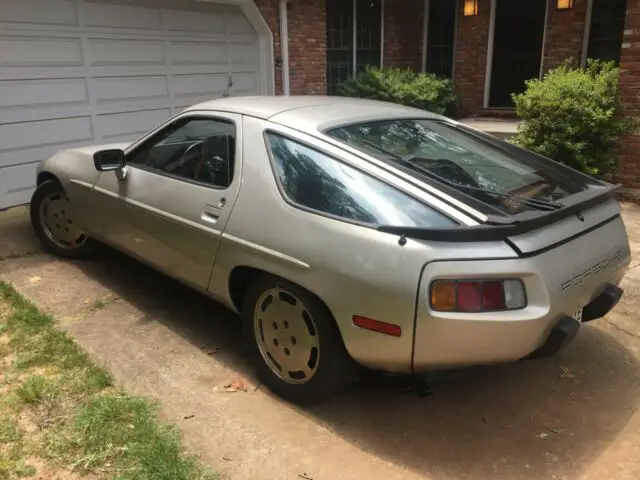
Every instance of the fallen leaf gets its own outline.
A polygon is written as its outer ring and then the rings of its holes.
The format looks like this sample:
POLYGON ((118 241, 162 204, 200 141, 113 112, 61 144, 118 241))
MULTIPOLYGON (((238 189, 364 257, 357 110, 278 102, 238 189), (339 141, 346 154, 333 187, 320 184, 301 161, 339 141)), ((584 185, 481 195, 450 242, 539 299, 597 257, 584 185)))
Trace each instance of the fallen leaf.
POLYGON ((247 386, 245 381, 240 377, 234 377, 231 382, 225 385, 225 391, 230 392, 236 392, 241 391, 246 392, 247 390, 247 386))
POLYGON ((536 435, 537 437, 541 439, 545 439, 549 437, 549 434, 544 432, 541 433, 536 435))
POLYGON ((29 279, 30 283, 37 283, 41 281, 41 277, 37 276, 35 276, 30 278, 29 279))
POLYGON ((192 414, 190 415, 184 416, 183 419, 186 420, 191 419, 195 417, 196 416, 192 414))
POLYGON ((305 480, 313 480, 313 476, 312 478, 309 474, 305 473, 302 473, 304 474, 299 474, 298 477, 305 480))
POLYGON ((568 367, 562 366, 561 367, 561 373, 560 378, 577 378, 577 374, 576 376, 568 367))

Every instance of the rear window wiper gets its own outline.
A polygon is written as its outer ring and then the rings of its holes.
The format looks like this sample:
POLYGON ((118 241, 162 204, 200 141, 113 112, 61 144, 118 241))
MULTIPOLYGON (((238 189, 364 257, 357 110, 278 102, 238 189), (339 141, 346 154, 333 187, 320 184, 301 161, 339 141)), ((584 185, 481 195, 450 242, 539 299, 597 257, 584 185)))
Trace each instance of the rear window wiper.
MULTIPOLYGON (((506 193, 496 192, 482 188, 451 181, 418 164, 414 160, 421 157, 414 155, 408 155, 402 156, 389 151, 374 143, 363 139, 362 142, 383 153, 390 156, 396 161, 435 180, 446 184, 455 188, 460 188, 514 201, 521 204, 537 209, 551 211, 556 210, 564 206, 554 202, 530 198, 516 196, 506 193)), ((429 158, 424 160, 434 161, 429 158)))

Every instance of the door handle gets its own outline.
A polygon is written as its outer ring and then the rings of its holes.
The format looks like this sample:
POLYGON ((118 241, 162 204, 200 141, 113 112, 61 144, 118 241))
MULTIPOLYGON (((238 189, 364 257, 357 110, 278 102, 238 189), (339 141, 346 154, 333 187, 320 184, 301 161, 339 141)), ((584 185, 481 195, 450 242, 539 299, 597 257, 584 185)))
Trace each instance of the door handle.
POLYGON ((218 203, 218 207, 219 209, 223 208, 226 204, 226 198, 222 197, 219 201, 218 203))
POLYGON ((216 223, 218 221, 220 214, 220 208, 209 205, 206 205, 201 215, 201 219, 208 222, 212 223, 216 223))

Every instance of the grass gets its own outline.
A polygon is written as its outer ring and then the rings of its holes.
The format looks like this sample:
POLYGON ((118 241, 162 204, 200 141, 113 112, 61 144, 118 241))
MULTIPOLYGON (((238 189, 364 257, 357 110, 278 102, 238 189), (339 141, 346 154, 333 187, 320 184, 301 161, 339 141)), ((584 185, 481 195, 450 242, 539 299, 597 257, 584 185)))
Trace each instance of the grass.
POLYGON ((66 333, 57 327, 53 318, 41 312, 6 283, 0 282, 0 480, 19 478, 39 478, 38 468, 46 468, 47 478, 70 478, 68 474, 122 480, 211 480, 218 477, 205 470, 194 457, 185 452, 177 430, 160 422, 156 405, 146 399, 130 395, 115 386, 109 374, 92 360, 66 333))

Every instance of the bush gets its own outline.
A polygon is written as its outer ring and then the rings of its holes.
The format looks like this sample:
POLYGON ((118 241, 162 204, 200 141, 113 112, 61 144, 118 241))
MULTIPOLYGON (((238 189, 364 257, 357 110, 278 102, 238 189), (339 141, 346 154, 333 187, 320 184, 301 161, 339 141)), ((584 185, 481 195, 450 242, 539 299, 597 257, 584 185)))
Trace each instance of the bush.
POLYGON ((391 102, 417 108, 444 115, 451 115, 456 103, 456 98, 452 82, 447 79, 441 79, 432 74, 422 73, 417 73, 408 69, 382 69, 370 67, 341 83, 338 88, 339 93, 345 96, 371 99, 391 102))
POLYGON ((615 64, 590 60, 585 68, 576 68, 568 62, 549 72, 541 79, 529 80, 525 93, 513 95, 517 114, 525 121, 514 140, 516 144, 590 175, 602 177, 611 173, 616 165, 615 143, 619 136, 633 132, 637 122, 622 117, 618 83, 619 71, 615 64))

